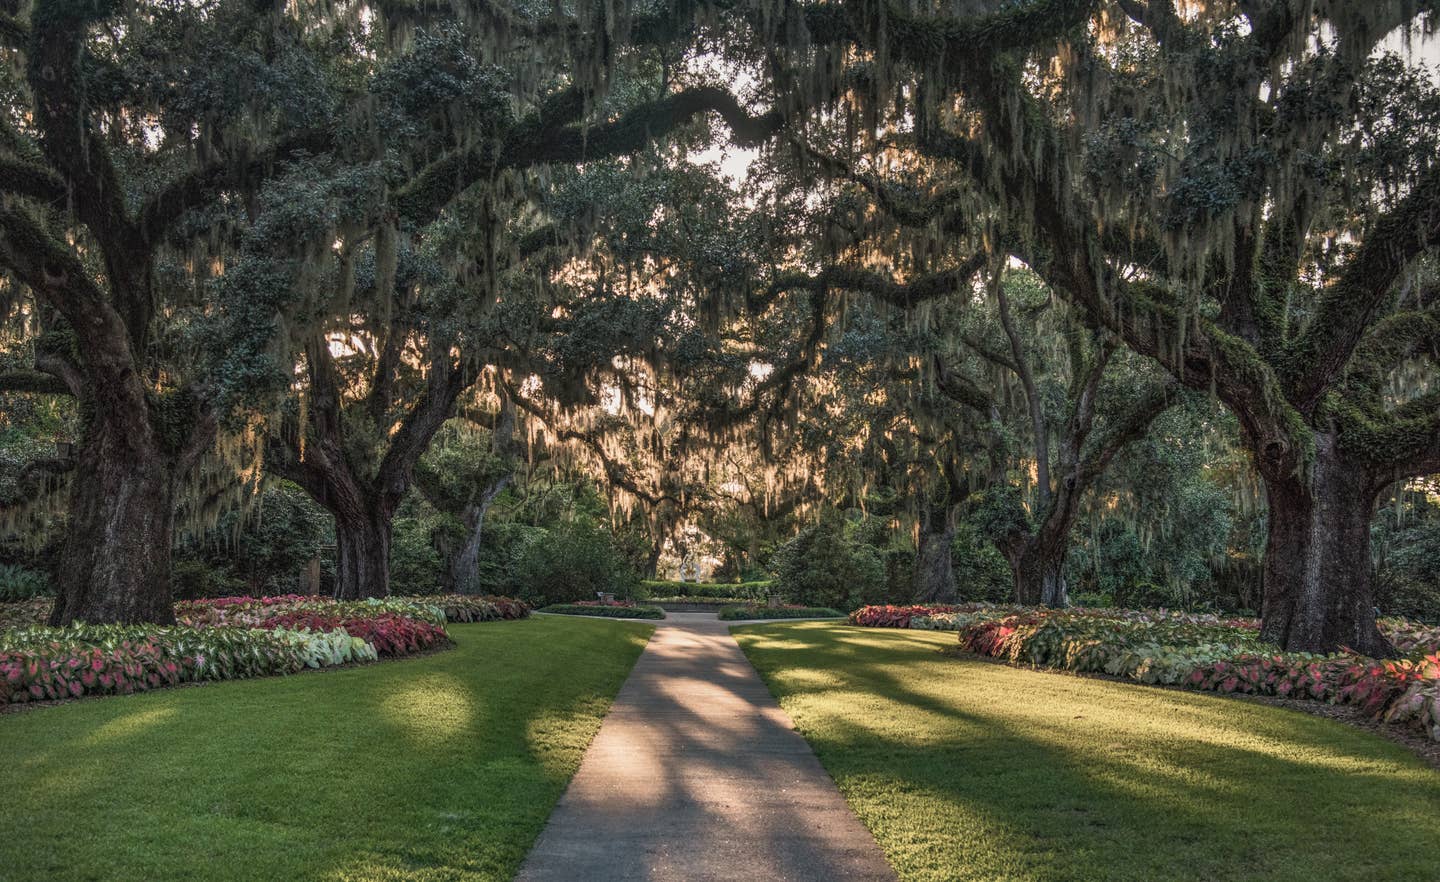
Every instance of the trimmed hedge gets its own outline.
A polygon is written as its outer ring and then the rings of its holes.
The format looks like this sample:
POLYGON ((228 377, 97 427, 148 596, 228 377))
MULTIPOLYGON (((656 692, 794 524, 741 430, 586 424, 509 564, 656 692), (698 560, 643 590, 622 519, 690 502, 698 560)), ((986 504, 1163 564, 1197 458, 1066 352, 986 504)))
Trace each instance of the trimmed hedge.
POLYGON ((815 618, 829 617, 841 618, 844 614, 832 608, 793 606, 772 607, 757 605, 739 605, 722 608, 717 617, 722 620, 770 619, 815 618))
POLYGON ((606 605, 578 603, 571 604, 553 604, 542 608, 539 612, 566 615, 619 618, 652 619, 665 619, 665 612, 658 607, 648 606, 606 605))
POLYGON ((737 583, 701 583, 660 580, 649 580, 639 583, 650 596, 680 596, 696 598, 712 598, 726 600, 737 598, 743 601, 763 600, 771 590, 774 581, 760 581, 737 583))

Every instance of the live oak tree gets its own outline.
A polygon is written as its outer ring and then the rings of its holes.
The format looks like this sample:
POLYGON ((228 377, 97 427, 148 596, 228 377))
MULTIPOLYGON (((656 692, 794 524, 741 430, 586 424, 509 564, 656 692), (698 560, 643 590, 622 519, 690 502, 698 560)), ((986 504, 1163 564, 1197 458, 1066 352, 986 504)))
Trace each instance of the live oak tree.
POLYGON ((451 588, 462 593, 472 593, 477 583, 486 516, 498 495, 511 485, 521 465, 516 410, 507 397, 500 395, 494 414, 468 414, 466 419, 453 419, 442 429, 427 452, 415 466, 415 485, 430 504, 459 523, 463 531, 460 541, 445 551, 451 588))
POLYGON ((868 79, 856 70, 857 101, 872 116, 907 120, 886 144, 923 160, 925 174, 906 209, 940 216, 955 192, 988 205, 985 226, 1059 292, 1130 348, 1161 361, 1184 385, 1212 392, 1234 412, 1264 486, 1269 510, 1263 612, 1265 638, 1292 650, 1389 652, 1375 627, 1368 528, 1376 495, 1393 483, 1440 470, 1440 411, 1430 387, 1436 343, 1431 262, 1440 230, 1440 168, 1436 168, 1434 83, 1426 72, 1380 52, 1384 39, 1423 28, 1434 4, 1408 1, 1366 3, 1211 2, 1179 6, 1167 0, 1037 0, 982 14, 961 6, 922 13, 866 4, 796 4, 783 25, 806 33, 814 54, 878 59, 868 79))
POLYGON ((1177 400, 1173 383, 1125 355, 1107 335, 1086 328, 1029 273, 1008 272, 990 288, 993 299, 958 336, 958 354, 970 361, 970 371, 938 354, 936 384, 942 392, 983 420, 996 420, 1006 431, 996 433, 986 453, 994 464, 976 516, 1012 568, 1017 603, 1065 606, 1068 602, 1065 567, 1082 501, 1104 474, 1111 461, 1129 444, 1144 437, 1154 419, 1177 400), (1013 476, 1033 463, 1034 481, 1015 482, 1013 476))
POLYGON ((0 122, 0 273, 33 298, 41 337, 34 343, 36 375, 8 381, 78 398, 83 425, 75 454, 50 466, 67 475, 70 496, 67 541, 55 575, 58 597, 51 621, 172 621, 168 580, 174 506, 182 481, 216 438, 217 422, 205 376, 193 372, 195 334, 215 307, 203 290, 210 245, 226 238, 225 225, 278 161, 312 145, 301 123, 317 73, 298 31, 282 23, 257 29, 265 11, 237 4, 205 12, 193 7, 133 8, 117 3, 40 0, 28 6, 0 5, 0 47, 6 67, 23 75, 8 82, 0 122), (275 72, 262 81, 255 70, 275 72))
MULTIPOLYGON (((343 597, 385 594, 390 520, 412 481, 414 465, 458 398, 488 366, 509 377, 543 376, 565 407, 582 408, 586 381, 635 348, 625 337, 626 305, 603 286, 591 291, 573 281, 612 221, 570 193, 627 161, 639 169, 638 156, 668 134, 686 135, 710 111, 719 113, 735 142, 750 143, 777 131, 782 119, 776 110, 752 116, 725 88, 654 61, 685 50, 696 37, 686 6, 637 12, 603 9, 539 13, 520 7, 506 11, 507 33, 429 9, 410 46, 374 73, 371 86, 380 148, 380 198, 339 219, 340 244, 332 256, 314 248, 290 269, 292 279, 308 285, 318 254, 328 266, 321 283, 342 294, 328 297, 329 326, 318 324, 304 348, 306 382, 290 428, 272 449, 271 466, 308 489, 337 516, 339 592, 343 597), (348 374, 333 352, 347 332, 364 338, 348 374), (373 290, 353 285, 347 261, 367 260, 375 266, 373 290), (403 280, 395 273, 408 246, 425 269, 403 280), (372 292, 360 310, 346 306, 346 295, 372 292)), ((615 193, 602 188, 593 194, 600 204, 611 203, 615 193)))
POLYGON ((991 285, 964 288, 932 304, 933 311, 921 327, 894 309, 886 319, 852 302, 845 333, 826 350, 801 411, 811 415, 796 443, 823 452, 814 467, 833 486, 855 486, 871 496, 881 486, 910 502, 899 514, 915 524, 914 600, 949 603, 957 596, 951 558, 959 521, 967 518, 992 540, 1011 568, 1016 603, 1066 605, 1065 565, 1082 502, 1120 450, 1145 435, 1152 420, 1178 397, 1168 378, 1076 321, 1072 312, 1030 273, 1009 271, 991 285))
POLYGON ((570 243, 545 238, 524 207, 534 169, 622 155, 711 110, 720 111, 742 141, 763 137, 779 125, 778 113, 751 115, 722 87, 655 77, 658 87, 609 100, 609 71, 629 50, 687 43, 696 28, 696 9, 684 4, 636 13, 614 5, 553 14, 488 6, 478 17, 402 3, 359 4, 335 8, 235 3, 176 8, 141 4, 41 2, 0 8, 0 45, 24 79, 6 91, 0 249, 4 272, 43 303, 49 339, 36 364, 48 377, 22 381, 80 396, 87 421, 71 471, 70 553, 64 554, 55 621, 169 621, 168 563, 176 487, 244 408, 267 412, 263 392, 276 392, 267 360, 303 365, 310 398, 304 418, 293 413, 292 451, 306 450, 304 431, 318 434, 311 465, 335 466, 343 384, 326 336, 348 322, 364 330, 380 361, 365 397, 377 428, 402 410, 414 418, 362 483, 339 467, 305 471, 301 483, 345 517, 340 589, 347 594, 384 593, 385 512, 456 395, 484 362, 410 328, 375 336, 392 315, 411 322, 415 313, 391 302, 390 274, 401 253, 463 197, 476 212, 459 220, 482 228, 489 250, 465 262, 487 296, 517 234, 534 233, 533 245, 570 243), (352 187, 310 200, 345 210, 311 219, 313 237, 286 242, 268 265, 240 242, 266 227, 255 196, 276 172, 288 173, 286 187, 352 187), (370 316, 339 310, 332 294, 353 290, 328 261, 374 264, 370 316), (425 354, 424 392, 402 406, 388 384, 408 345, 425 354), (156 323, 189 322, 191 349, 179 360, 156 323), (235 271, 270 272, 232 284, 235 271))

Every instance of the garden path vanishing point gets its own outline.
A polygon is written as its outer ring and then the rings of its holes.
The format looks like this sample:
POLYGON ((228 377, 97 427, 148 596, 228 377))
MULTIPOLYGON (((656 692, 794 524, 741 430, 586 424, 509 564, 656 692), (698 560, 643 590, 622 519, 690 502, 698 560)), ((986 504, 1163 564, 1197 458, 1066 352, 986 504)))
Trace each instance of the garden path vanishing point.
POLYGON ((661 623, 624 684, 580 766, 519 873, 521 882, 601 882, 615 880, 892 880, 896 879, 873 837, 847 805, 839 791, 729 634, 728 624, 707 613, 672 613, 661 623))

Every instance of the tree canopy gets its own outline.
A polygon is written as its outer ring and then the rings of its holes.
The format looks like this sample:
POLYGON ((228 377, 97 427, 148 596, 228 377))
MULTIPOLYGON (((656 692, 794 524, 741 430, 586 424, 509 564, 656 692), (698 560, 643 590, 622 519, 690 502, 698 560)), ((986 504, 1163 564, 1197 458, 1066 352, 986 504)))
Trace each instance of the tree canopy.
POLYGON ((809 553, 858 562, 890 599, 949 600, 966 591, 956 570, 1003 560, 1018 602, 1059 605, 1128 573, 1122 595, 1162 582, 1183 598, 1259 604, 1267 640, 1291 650, 1390 652, 1377 627, 1377 507, 1425 507, 1424 479, 1440 471, 1436 249, 1440 239, 1440 88, 1424 60, 1435 4, 1214 0, 949 0, 943 4, 678 0, 566 5, 375 2, 336 4, 0 2, 0 312, 5 320, 0 389, 14 425, 0 481, 7 544, 51 550, 56 622, 170 620, 172 550, 284 486, 333 519, 333 591, 346 598, 388 594, 398 519, 409 530, 417 506, 452 524, 434 550, 450 586, 480 585, 489 535, 550 479, 601 488, 615 543, 646 576, 697 529, 716 541, 730 569, 796 567, 809 553))

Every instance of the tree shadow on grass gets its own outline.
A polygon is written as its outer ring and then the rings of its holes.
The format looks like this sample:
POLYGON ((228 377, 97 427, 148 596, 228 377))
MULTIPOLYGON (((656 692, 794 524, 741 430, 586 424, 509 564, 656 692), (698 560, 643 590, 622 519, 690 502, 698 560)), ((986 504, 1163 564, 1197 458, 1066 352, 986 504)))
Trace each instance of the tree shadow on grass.
POLYGON ((916 878, 1133 879, 1436 879, 1440 848, 1432 834, 1440 808, 1440 779, 1398 748, 1371 735, 1304 714, 1197 694, 1162 691, 935 656, 936 638, 837 627, 785 633, 780 641, 756 632, 744 646, 903 875, 916 878), (791 671, 844 670, 835 685, 811 684, 791 671))
POLYGON ((645 640, 642 634, 613 624, 592 628, 536 621, 455 626, 458 649, 432 656, 311 676, 244 681, 90 702, 0 720, 11 762, 0 773, 0 788, 12 809, 0 813, 0 877, 137 879, 444 878, 506 879, 514 872, 645 640))

